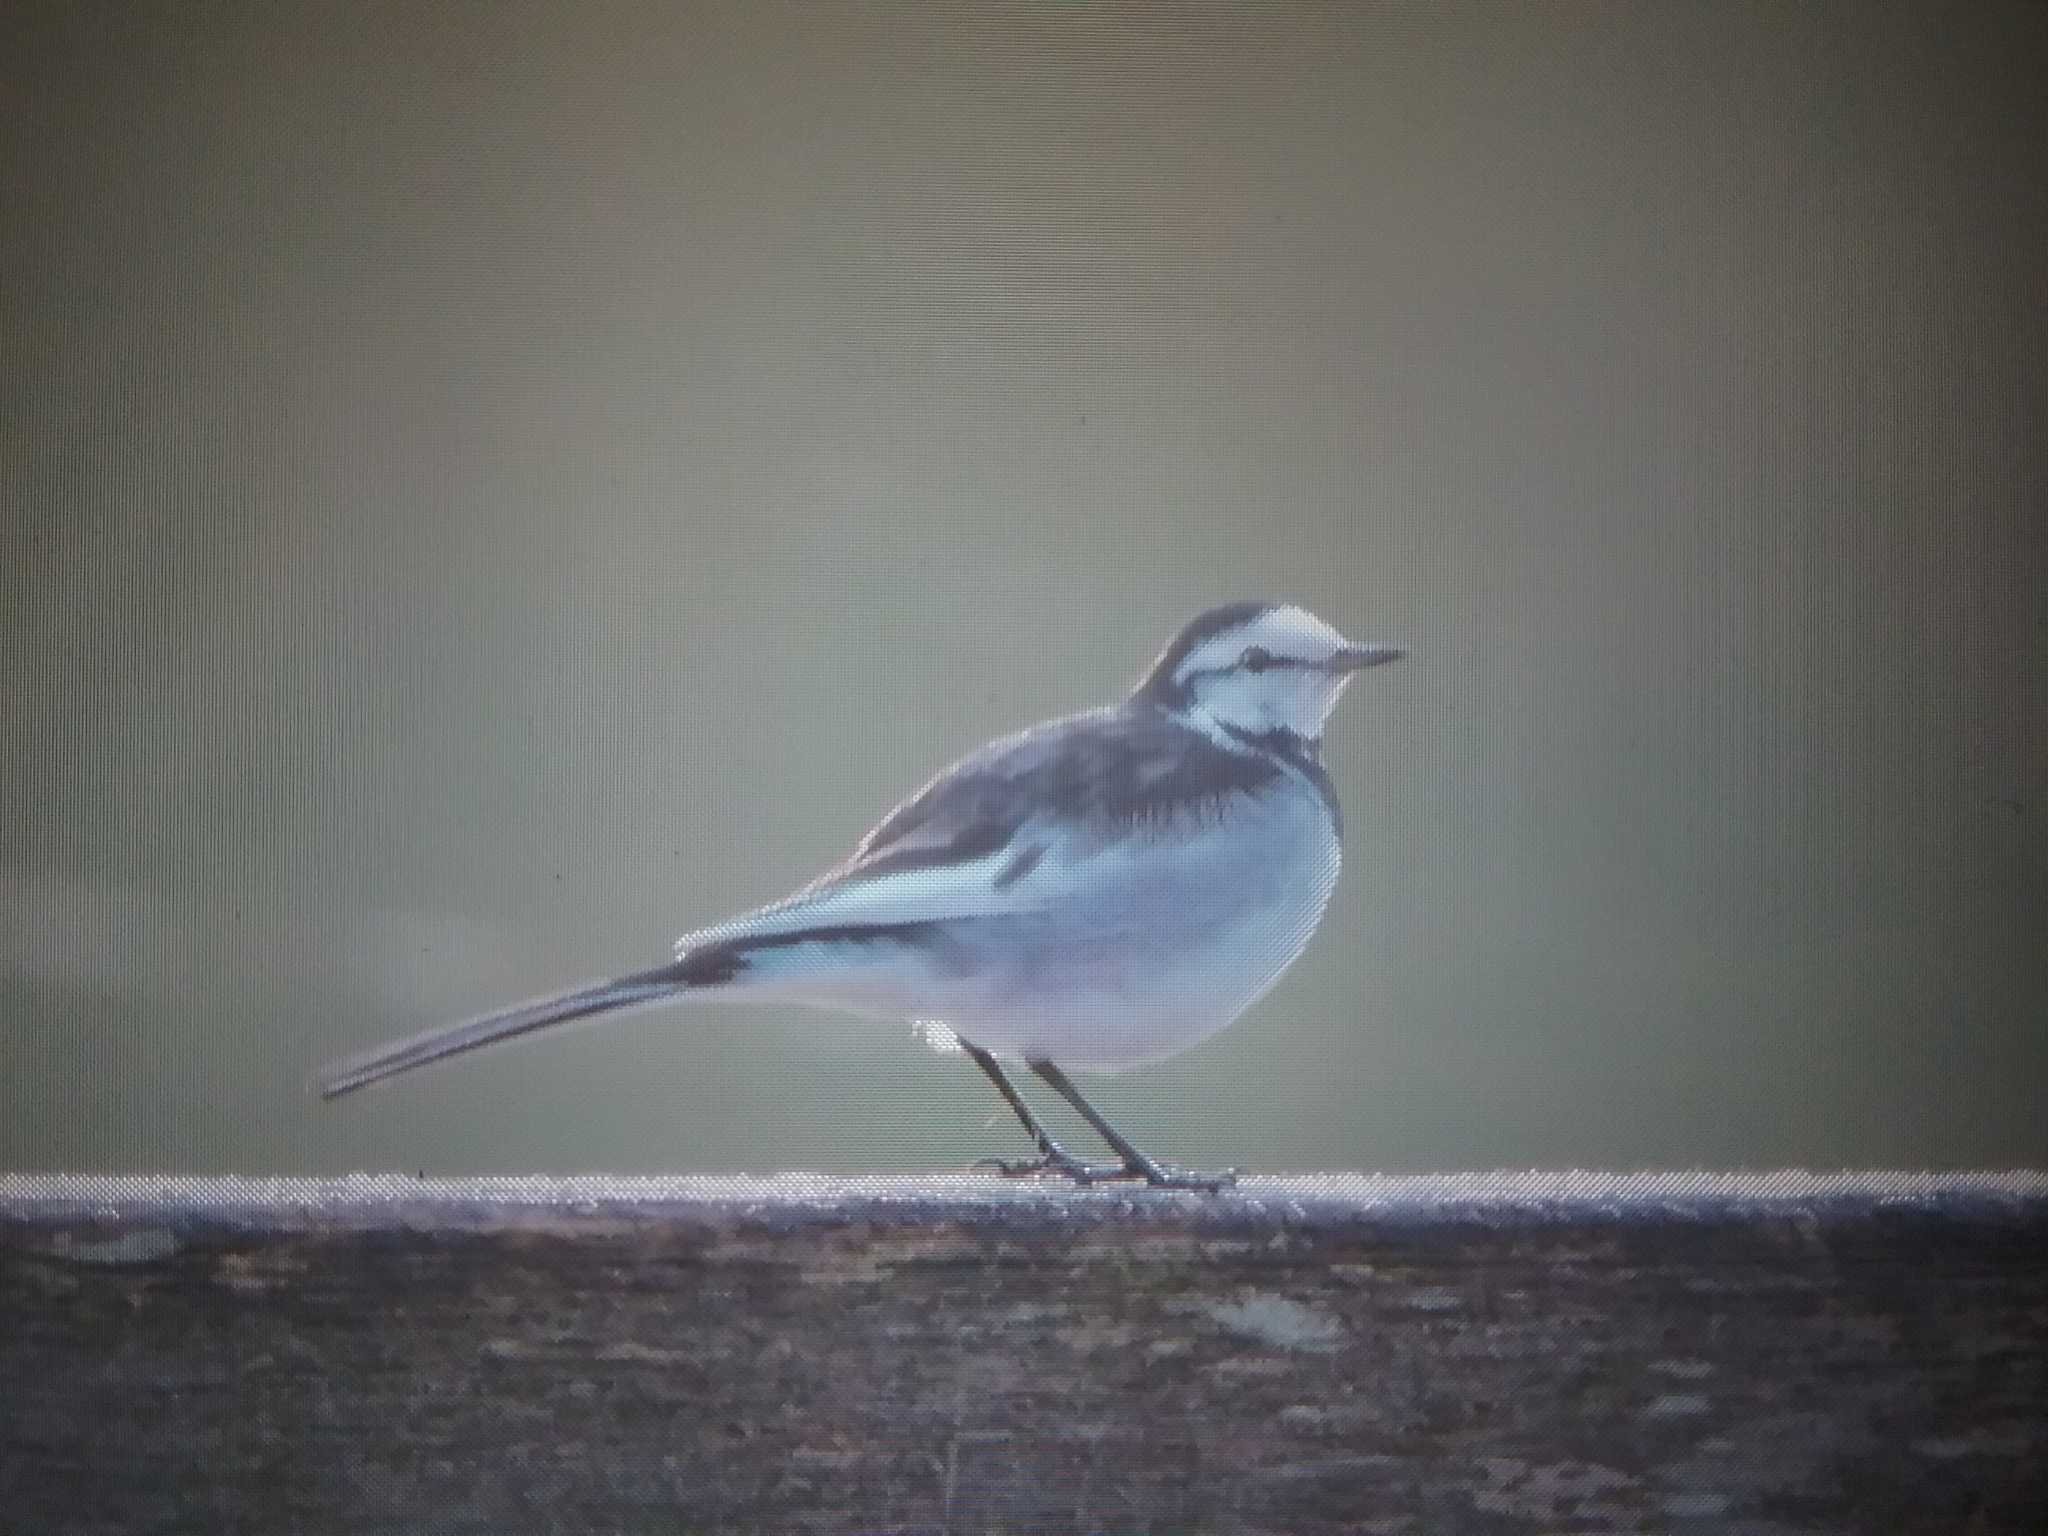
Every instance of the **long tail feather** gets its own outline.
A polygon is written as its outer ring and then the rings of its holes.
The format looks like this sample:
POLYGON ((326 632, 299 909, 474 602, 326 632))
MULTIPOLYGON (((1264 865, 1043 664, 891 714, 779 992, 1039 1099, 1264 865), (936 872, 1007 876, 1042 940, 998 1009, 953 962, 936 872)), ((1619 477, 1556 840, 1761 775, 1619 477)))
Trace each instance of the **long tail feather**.
POLYGON ((755 968, 773 957, 823 945, 843 952, 866 944, 877 957, 895 945, 920 943, 934 924, 920 921, 859 924, 826 924, 763 934, 729 930, 690 939, 675 960, 657 967, 524 1002, 460 1023, 438 1027, 322 1068, 313 1083, 322 1098, 329 1100, 430 1063, 576 1020, 657 1003, 689 993, 739 986, 739 991, 771 996, 774 979, 755 968))
POLYGON ((687 957, 668 964, 525 1002, 461 1023, 441 1026, 323 1067, 316 1080, 321 1098, 332 1099, 412 1069, 570 1021, 661 1001, 707 982, 700 968, 687 957))

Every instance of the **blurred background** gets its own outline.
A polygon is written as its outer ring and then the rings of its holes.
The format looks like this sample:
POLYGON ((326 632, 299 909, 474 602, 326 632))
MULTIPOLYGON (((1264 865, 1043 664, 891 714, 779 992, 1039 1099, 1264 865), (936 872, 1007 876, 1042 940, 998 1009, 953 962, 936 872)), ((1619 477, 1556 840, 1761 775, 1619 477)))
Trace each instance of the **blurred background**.
POLYGON ((1264 1168, 1950 1166, 2048 1163, 2048 617, 2043 8, 1793 5, 351 4, 10 6, 0 158, 0 1168, 177 1171, 915 1169, 1024 1149, 979 1073, 895 1028, 815 1013, 702 1004, 511 1047, 329 1106, 304 1091, 319 1062, 401 1032, 663 956, 672 937, 801 883, 937 767, 999 732, 1118 696, 1188 616, 1241 595, 1290 599, 1414 656, 1351 689, 1326 746, 1350 831, 1344 879, 1317 941, 1275 992, 1223 1036, 1167 1064, 1093 1085, 1109 1116, 1162 1155, 1264 1168))

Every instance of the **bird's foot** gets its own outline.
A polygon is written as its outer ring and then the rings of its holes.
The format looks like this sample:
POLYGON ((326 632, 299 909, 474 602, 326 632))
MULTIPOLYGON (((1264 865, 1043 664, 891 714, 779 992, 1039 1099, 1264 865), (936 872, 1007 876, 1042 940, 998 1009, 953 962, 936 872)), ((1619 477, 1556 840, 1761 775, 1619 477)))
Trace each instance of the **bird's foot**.
POLYGON ((1088 1163, 1074 1157, 1056 1145, 1034 1159, 1010 1160, 993 1157, 982 1158, 972 1166, 991 1169, 1006 1177, 1063 1176, 1080 1185, 1129 1180, 1143 1180, 1149 1187, 1215 1193, 1235 1185, 1241 1169, 1213 1171, 1189 1170, 1143 1157, 1133 1163, 1088 1163))
POLYGON ((1149 1186, 1156 1188, 1188 1190, 1216 1193, 1235 1185, 1242 1170, 1235 1168, 1213 1171, 1191 1170, 1145 1158, 1139 1166, 1127 1170, 1127 1176, 1144 1179, 1149 1186))
POLYGON ((1064 1176, 1079 1185, 1146 1176, 1142 1172, 1127 1168, 1121 1164, 1085 1162, 1055 1146, 1033 1159, 1011 1160, 994 1157, 979 1158, 972 1166, 976 1168, 989 1168, 1005 1177, 1017 1178, 1044 1175, 1064 1176))

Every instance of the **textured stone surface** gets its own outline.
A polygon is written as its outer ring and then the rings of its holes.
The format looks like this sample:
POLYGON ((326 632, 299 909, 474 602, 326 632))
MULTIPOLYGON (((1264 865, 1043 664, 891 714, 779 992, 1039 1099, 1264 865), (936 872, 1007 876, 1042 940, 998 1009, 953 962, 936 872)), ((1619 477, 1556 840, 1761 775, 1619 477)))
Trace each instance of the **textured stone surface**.
POLYGON ((0 1524, 25 1531, 225 1530, 1062 1532, 2034 1531, 2048 1495, 2048 1183, 2041 1178, 1527 1176, 1438 1179, 1260 1179, 1219 1198, 946 1179, 306 1181, 0 1179, 0 1524))

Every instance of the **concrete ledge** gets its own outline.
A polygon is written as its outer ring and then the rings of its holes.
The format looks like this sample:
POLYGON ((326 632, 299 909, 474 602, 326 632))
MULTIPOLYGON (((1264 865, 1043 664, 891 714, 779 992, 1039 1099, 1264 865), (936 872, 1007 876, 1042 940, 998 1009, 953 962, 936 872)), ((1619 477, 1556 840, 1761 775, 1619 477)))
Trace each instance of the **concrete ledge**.
POLYGON ((0 1177, 0 1507, 18 1530, 546 1530, 1005 1532, 2033 1531, 2048 1493, 2048 1176, 1784 1174, 1257 1178, 1221 1197, 1065 1188, 984 1178, 216 1179, 0 1177))

